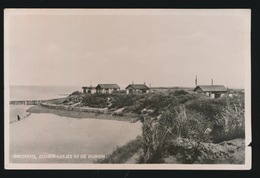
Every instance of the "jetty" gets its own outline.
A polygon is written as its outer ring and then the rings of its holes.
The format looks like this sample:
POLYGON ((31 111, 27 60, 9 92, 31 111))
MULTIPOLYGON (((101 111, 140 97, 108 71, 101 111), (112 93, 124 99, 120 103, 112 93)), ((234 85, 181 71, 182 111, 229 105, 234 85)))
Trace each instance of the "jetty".
POLYGON ((14 101, 9 101, 9 104, 12 105, 38 105, 42 103, 48 101, 46 100, 18 100, 14 101))

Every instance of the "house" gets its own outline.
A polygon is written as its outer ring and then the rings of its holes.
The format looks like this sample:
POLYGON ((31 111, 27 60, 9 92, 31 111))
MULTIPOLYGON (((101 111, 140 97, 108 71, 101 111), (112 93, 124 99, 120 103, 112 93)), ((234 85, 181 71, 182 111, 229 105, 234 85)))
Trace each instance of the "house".
POLYGON ((150 88, 148 87, 144 84, 131 84, 126 87, 126 92, 127 94, 132 93, 146 93, 148 92, 150 88))
POLYGON ((112 93, 114 91, 119 91, 120 89, 120 87, 116 84, 98 84, 96 88, 96 93, 112 93))
POLYGON ((210 97, 211 98, 219 98, 223 96, 228 90, 222 85, 198 85, 193 91, 197 93, 202 93, 210 97))
POLYGON ((92 93, 90 94, 96 93, 95 87, 89 86, 90 87, 86 86, 83 86, 82 89, 83 89, 83 93, 92 93))

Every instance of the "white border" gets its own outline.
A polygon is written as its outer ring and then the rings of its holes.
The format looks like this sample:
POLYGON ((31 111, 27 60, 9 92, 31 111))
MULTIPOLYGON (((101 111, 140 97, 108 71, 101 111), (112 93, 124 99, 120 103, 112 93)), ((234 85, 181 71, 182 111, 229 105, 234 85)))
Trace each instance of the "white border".
POLYGON ((4 12, 4 103, 5 111, 4 115, 5 119, 4 123, 5 143, 4 157, 5 159, 5 169, 71 169, 88 169, 95 170, 122 169, 133 170, 131 169, 140 170, 247 170, 251 169, 251 147, 246 146, 251 143, 251 82, 251 48, 250 44, 251 26, 251 10, 249 9, 197 9, 147 9, 115 9, 68 9, 5 9, 4 12), (218 12, 224 12, 228 14, 243 16, 248 23, 248 29, 246 29, 248 35, 247 38, 248 40, 246 45, 247 51, 245 66, 245 119, 246 139, 245 160, 245 164, 238 165, 238 164, 233 165, 229 164, 76 164, 40 164, 36 163, 32 164, 17 164, 9 163, 9 123, 7 118, 9 118, 9 52, 9 43, 8 39, 9 35, 9 19, 10 15, 83 15, 183 15, 183 11, 187 15, 208 15, 209 12, 215 15, 222 15, 218 12))

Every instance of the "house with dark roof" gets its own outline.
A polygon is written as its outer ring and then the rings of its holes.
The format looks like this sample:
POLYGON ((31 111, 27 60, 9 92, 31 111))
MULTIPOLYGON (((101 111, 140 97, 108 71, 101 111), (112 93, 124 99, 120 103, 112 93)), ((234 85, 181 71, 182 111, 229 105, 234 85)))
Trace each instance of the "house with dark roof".
POLYGON ((222 85, 198 85, 193 91, 197 93, 202 93, 210 97, 211 98, 219 98, 223 96, 224 94, 224 93, 228 92, 227 88, 226 88, 222 85))
POLYGON ((119 91, 120 89, 120 87, 116 84, 98 84, 96 88, 96 93, 112 93, 114 91, 119 91))
POLYGON ((83 93, 91 93, 92 94, 96 92, 96 90, 94 86, 93 88, 90 84, 90 86, 83 86, 82 89, 83 89, 83 93))
POLYGON ((126 92, 127 94, 132 93, 146 93, 148 92, 150 88, 148 87, 144 84, 131 84, 126 87, 126 92))

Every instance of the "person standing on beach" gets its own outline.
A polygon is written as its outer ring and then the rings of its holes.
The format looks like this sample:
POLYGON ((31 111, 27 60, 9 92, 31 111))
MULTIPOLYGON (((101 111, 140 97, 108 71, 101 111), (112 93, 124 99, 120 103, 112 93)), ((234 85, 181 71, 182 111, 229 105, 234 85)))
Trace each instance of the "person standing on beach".
POLYGON ((20 116, 18 114, 17 117, 18 121, 20 121, 20 116))

